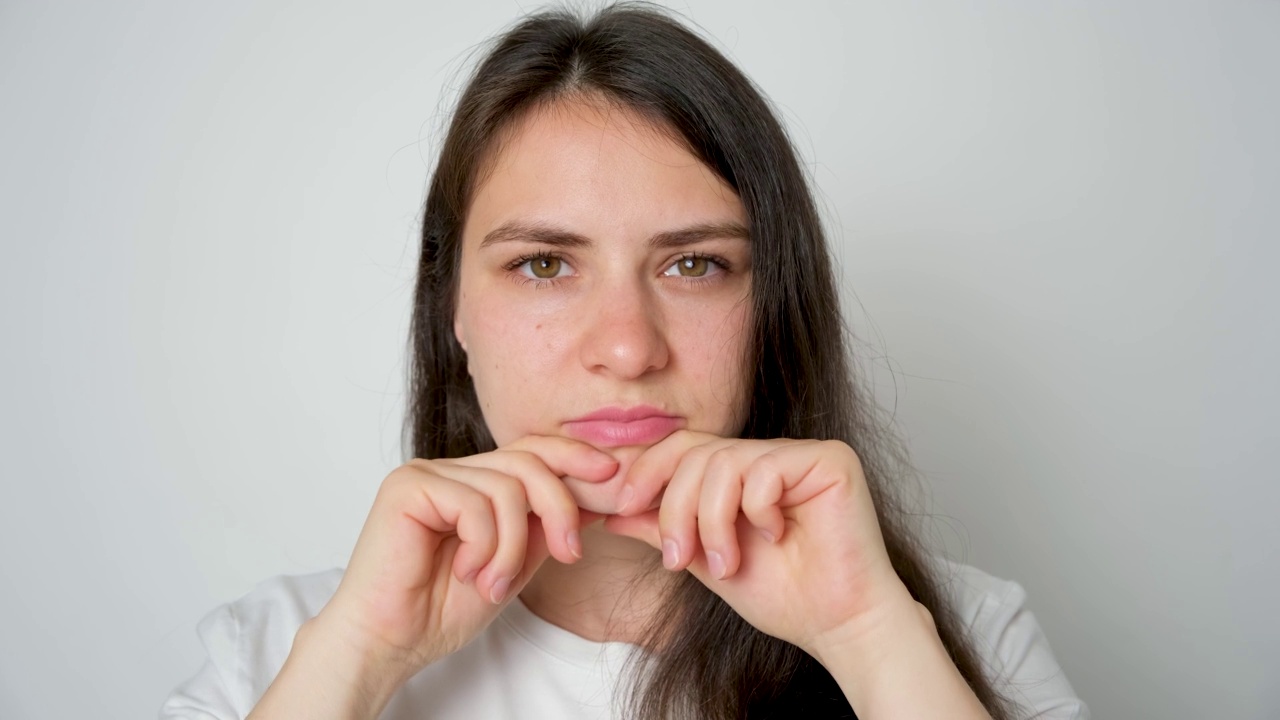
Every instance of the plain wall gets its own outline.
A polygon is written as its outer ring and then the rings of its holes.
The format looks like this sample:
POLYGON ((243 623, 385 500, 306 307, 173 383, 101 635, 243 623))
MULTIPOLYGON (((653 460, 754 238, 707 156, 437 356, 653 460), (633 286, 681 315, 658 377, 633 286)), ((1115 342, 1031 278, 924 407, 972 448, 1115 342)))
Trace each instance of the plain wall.
MULTIPOLYGON (((1021 583, 1067 675, 1098 718, 1269 718, 1280 713, 1278 422, 1280 215, 1280 2, 1124 3, 698 2, 676 3, 777 102, 815 179, 839 258, 861 356, 928 478, 936 537, 957 559, 1021 583)), ((167 692, 202 663, 195 622, 269 576, 345 565, 379 483, 400 462, 405 353, 419 208, 442 122, 473 46, 537 4, 511 2, 7 2, 0 5, 0 478, 0 718, 153 717, 167 692)))

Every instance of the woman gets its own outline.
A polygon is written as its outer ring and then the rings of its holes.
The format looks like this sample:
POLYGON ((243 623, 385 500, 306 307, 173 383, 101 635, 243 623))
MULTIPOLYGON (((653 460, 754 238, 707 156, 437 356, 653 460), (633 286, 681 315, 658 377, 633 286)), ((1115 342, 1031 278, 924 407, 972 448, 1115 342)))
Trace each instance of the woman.
POLYGON ((1018 586, 929 555, 918 542, 894 490, 905 454, 882 429, 872 398, 852 381, 830 260, 814 205, 792 148, 765 99, 734 66, 699 38, 646 4, 609 6, 584 22, 563 11, 531 15, 497 40, 460 99, 427 195, 412 337, 414 359, 409 416, 414 458, 385 478, 346 570, 274 579, 201 621, 211 663, 165 702, 164 717, 338 718, 764 717, 1088 717, 1053 659, 1018 586))

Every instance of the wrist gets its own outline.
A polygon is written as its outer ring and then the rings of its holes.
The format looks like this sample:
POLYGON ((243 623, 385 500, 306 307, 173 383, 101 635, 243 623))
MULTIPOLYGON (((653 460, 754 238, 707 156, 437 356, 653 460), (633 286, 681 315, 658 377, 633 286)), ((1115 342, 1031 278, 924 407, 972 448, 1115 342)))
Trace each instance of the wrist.
POLYGON ((905 640, 918 641, 925 638, 936 637, 936 626, 928 609, 914 599, 904 585, 894 591, 889 599, 874 610, 829 631, 816 639, 808 650, 811 655, 829 669, 829 663, 856 664, 862 666, 872 666, 882 661, 889 655, 903 648, 905 640))
POLYGON ((393 695, 418 669, 413 663, 406 662, 405 653, 390 651, 365 640, 351 628, 321 613, 303 623, 297 632, 289 654, 281 670, 255 709, 252 718, 292 717, 361 719, 378 717, 393 695))
POLYGON ((935 717, 976 718, 991 720, 989 715, 951 659, 939 635, 931 612, 907 594, 906 599, 882 607, 876 615, 863 618, 861 622, 828 634, 810 652, 833 676, 858 715, 869 719, 935 717))
POLYGON ((348 679, 366 687, 370 692, 392 692, 431 661, 408 649, 395 647, 370 636, 359 628, 340 617, 328 615, 322 612, 301 625, 295 640, 295 646, 302 646, 321 656, 327 656, 338 661, 333 664, 335 679, 348 679))

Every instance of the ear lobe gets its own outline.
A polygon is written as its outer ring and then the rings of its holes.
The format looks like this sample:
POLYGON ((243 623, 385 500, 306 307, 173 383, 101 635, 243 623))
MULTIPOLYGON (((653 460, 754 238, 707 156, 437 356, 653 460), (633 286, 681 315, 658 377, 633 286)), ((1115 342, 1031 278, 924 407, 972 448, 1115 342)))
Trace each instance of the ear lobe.
POLYGON ((463 329, 463 324, 460 319, 459 314, 455 311, 453 326, 453 330, 455 338, 464 353, 466 368, 468 376, 473 376, 472 370, 471 359, 468 350, 463 329))
POLYGON ((463 335, 461 321, 455 318, 453 327, 455 338, 465 353, 467 350, 466 343, 463 335))

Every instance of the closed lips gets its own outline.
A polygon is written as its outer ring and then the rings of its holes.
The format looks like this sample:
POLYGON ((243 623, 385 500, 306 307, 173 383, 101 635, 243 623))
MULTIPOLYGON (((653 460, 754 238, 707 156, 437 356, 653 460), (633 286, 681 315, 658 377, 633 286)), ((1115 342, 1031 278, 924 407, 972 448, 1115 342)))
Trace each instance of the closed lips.
POLYGON ((565 423, 566 430, 570 435, 599 447, 615 447, 629 445, 645 445, 655 443, 684 425, 684 418, 663 414, 652 408, 640 408, 629 410, 608 408, 565 423))

